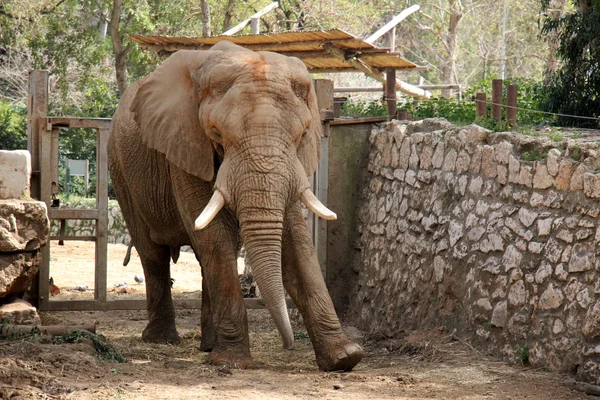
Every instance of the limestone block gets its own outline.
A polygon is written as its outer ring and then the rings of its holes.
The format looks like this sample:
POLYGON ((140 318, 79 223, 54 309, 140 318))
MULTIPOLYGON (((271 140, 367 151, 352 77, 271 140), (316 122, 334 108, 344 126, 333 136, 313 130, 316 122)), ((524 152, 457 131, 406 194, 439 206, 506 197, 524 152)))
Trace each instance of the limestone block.
POLYGON ((527 300, 527 292, 523 280, 519 280, 512 284, 509 290, 508 296, 508 300, 511 306, 515 306, 516 307, 521 306, 525 304, 527 300))
POLYGON ((533 181, 532 166, 528 165, 522 165, 519 172, 518 183, 524 186, 531 188, 533 185, 533 181))
POLYGON ((552 229, 553 218, 547 218, 545 219, 540 219, 537 221, 538 233, 539 236, 545 236, 549 235, 552 229))
POLYGON ((593 245, 588 243, 578 243, 573 246, 568 266, 568 271, 572 273, 573 272, 580 272, 592 270, 594 267, 596 262, 595 255, 595 250, 593 245))
POLYGON ((483 186, 483 181, 482 177, 479 176, 472 179, 469 185, 469 191, 473 194, 477 195, 481 193, 481 190, 483 186))
POLYGON ((571 182, 571 178, 575 170, 575 164, 568 160, 562 160, 559 165, 558 169, 558 173, 555 179, 555 187, 559 190, 565 191, 569 190, 571 182))
POLYGON ((398 167, 404 170, 408 169, 411 150, 411 142, 409 137, 408 137, 403 140, 402 145, 400 148, 399 158, 399 162, 398 167))
POLYGON ((506 141, 502 141, 494 146, 495 152, 495 157, 498 162, 502 164, 509 164, 509 156, 512 154, 514 146, 510 143, 506 141))
POLYGON ((502 262, 504 266, 504 270, 507 272, 514 268, 518 268, 520 266, 522 259, 522 253, 518 251, 514 245, 509 245, 506 250, 502 259, 502 262))
POLYGON ((482 149, 482 156, 481 154, 482 160, 481 169, 484 175, 490 178, 495 178, 497 175, 497 162, 495 158, 495 153, 493 147, 488 145, 484 145, 482 149))
POLYGON ((586 314, 585 320, 582 332, 586 338, 591 339, 600 336, 600 300, 595 303, 593 307, 589 308, 586 314))
POLYGON ((583 164, 580 164, 575 170, 572 175, 570 183, 569 190, 574 191, 584 190, 583 180, 583 177, 586 172, 588 172, 589 169, 590 168, 583 164))
POLYGON ((5 320, 6 323, 17 325, 41 325, 40 318, 35 307, 23 300, 18 299, 11 303, 0 306, 0 320, 5 320))
POLYGON ((492 325, 498 327, 502 327, 506 326, 507 320, 508 318, 507 301, 501 301, 496 304, 493 310, 492 315, 491 321, 490 321, 492 325))
POLYGON ((411 146, 411 150, 409 160, 409 168, 417 169, 419 165, 419 152, 414 144, 412 145, 411 146))
POLYGON ((546 189, 552 186, 554 182, 553 178, 548 172, 546 164, 536 163, 535 173, 533 179, 533 189, 546 189))
POLYGON ((0 199, 19 199, 29 196, 29 185, 31 174, 31 157, 29 152, 25 150, 7 151, 9 150, 0 150, 0 199))
POLYGON ((423 169, 427 169, 431 168, 432 164, 432 158, 434 153, 433 146, 429 145, 424 145, 421 152, 420 159, 420 168, 423 169))
POLYGON ((588 197, 597 199, 600 198, 600 174, 585 173, 583 177, 584 194, 588 197))
POLYGON ((520 168, 520 164, 519 160, 512 155, 509 156, 508 171, 508 182, 513 183, 519 183, 520 168))
POLYGON ((445 171, 449 172, 450 171, 454 171, 456 166, 457 152, 454 148, 450 148, 447 152, 445 156, 444 161, 442 166, 442 170, 445 171))
POLYGON ((450 243, 450 246, 454 246, 463 235, 464 233, 464 226, 459 222, 454 220, 450 222, 448 231, 450 243))
POLYGON ((539 214, 536 212, 523 207, 521 207, 518 213, 519 219, 524 226, 529 227, 530 227, 538 216, 539 214))
POLYGON ((561 156, 560 150, 556 149, 551 149, 548 153, 546 164, 548 173, 553 177, 557 175, 559 170, 559 160, 561 156))
POLYGON ((563 246, 557 241, 551 237, 547 242, 545 248, 545 256, 550 262, 555 263, 559 261, 563 251, 563 246))
POLYGON ((561 290, 553 285, 553 283, 549 283, 545 291, 541 295, 538 303, 538 307, 543 310, 547 310, 554 309, 558 308, 562 303, 564 299, 564 296, 561 290))
POLYGON ((30 285, 38 271, 42 260, 40 250, 35 251, 6 253, 0 254, 0 298, 5 297, 11 294, 18 294, 28 290, 30 285))
POLYGON ((49 223, 47 215, 47 209, 45 203, 36 201, 18 200, 0 200, 0 252, 30 251, 38 249, 46 243, 49 229, 49 223))
POLYGON ((508 168, 506 165, 500 164, 497 167, 497 177, 498 181, 500 184, 505 185, 508 181, 508 168))
POLYGON ((471 162, 471 158, 468 153, 464 150, 461 150, 456 160, 456 170, 457 174, 461 174, 466 172, 470 169, 469 168, 471 162))
POLYGON ((570 231, 566 229, 563 229, 557 233, 556 238, 557 238, 567 243, 572 243, 573 241, 573 235, 570 231))
POLYGON ((480 172, 482 157, 482 152, 480 147, 475 147, 472 154, 469 169, 471 173, 477 174, 480 172))

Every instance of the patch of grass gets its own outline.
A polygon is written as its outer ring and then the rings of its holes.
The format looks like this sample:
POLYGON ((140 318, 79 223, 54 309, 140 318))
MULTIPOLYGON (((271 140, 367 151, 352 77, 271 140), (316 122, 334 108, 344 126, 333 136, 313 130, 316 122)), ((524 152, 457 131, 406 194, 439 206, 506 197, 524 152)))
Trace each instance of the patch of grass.
POLYGON ((294 332, 294 338, 295 340, 308 339, 309 337, 307 333, 305 332, 294 332))
POLYGON ((527 151, 522 153, 521 155, 521 159, 525 161, 539 161, 543 160, 547 158, 548 152, 546 151, 542 152, 542 151, 535 149, 537 150, 527 151))
POLYGON ((570 138, 575 140, 579 139, 583 137, 583 134, 579 132, 575 133, 570 136, 570 138))
POLYGON ((564 140, 564 136, 560 133, 556 132, 557 133, 551 133, 548 135, 549 139, 555 142, 560 142, 564 140))
POLYGON ((576 161, 580 161, 582 157, 582 150, 580 146, 579 145, 575 145, 573 146, 568 148, 568 153, 569 157, 576 161))
POLYGON ((86 331, 78 330, 73 330, 75 331, 68 332, 61 336, 53 338, 53 344, 78 343, 85 339, 89 339, 97 353, 98 357, 105 360, 114 361, 121 363, 126 363, 128 359, 111 346, 103 341, 100 337, 86 331))
POLYGON ((526 345, 520 344, 522 345, 519 345, 516 351, 517 356, 520 361, 524 364, 528 363, 529 355, 529 349, 526 345))

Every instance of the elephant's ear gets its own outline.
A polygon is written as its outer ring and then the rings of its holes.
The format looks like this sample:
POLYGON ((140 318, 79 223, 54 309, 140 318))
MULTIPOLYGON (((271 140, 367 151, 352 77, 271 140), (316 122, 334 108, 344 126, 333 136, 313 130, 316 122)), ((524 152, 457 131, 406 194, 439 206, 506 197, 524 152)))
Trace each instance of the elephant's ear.
POLYGON ((142 82, 132 102, 130 109, 139 128, 142 140, 145 145, 164 154, 168 160, 187 172, 208 181, 212 180, 215 173, 213 145, 201 126, 199 119, 199 103, 197 90, 191 75, 201 67, 204 62, 216 53, 212 51, 188 51, 182 50, 173 54, 142 82))
POLYGON ((298 148, 298 157, 304 168, 307 175, 308 176, 312 175, 317 169, 319 159, 321 158, 321 144, 322 126, 320 114, 318 107, 316 93, 313 85, 311 82, 308 92, 305 96, 312 118, 312 122, 308 132, 301 141, 298 148))

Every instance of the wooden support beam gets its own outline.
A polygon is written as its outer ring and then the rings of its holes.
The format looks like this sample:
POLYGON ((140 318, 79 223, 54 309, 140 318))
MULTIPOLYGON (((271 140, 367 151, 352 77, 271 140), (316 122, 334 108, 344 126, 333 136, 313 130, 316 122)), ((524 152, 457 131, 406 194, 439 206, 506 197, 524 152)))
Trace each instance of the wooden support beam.
POLYGON ((517 108, 517 85, 508 85, 507 90, 507 99, 506 116, 506 120, 508 124, 512 127, 516 126, 517 108))
MULTIPOLYGON (((328 43, 323 47, 327 52, 339 58, 344 60, 358 70, 384 84, 387 81, 380 71, 372 68, 357 57, 347 58, 344 50, 337 47, 332 43, 328 43)), ((396 89, 404 93, 417 97, 426 98, 426 99, 431 97, 431 93, 415 86, 399 80, 396 80, 396 89)))
POLYGON ((381 28, 372 35, 366 39, 364 41, 370 44, 374 44, 376 40, 383 36, 385 34, 392 29, 399 23, 410 15, 416 12, 420 9, 420 5, 414 5, 410 7, 402 11, 402 12, 392 19, 381 28))
POLYGON ((32 198, 40 200, 40 183, 39 179, 40 163, 40 149, 41 145, 40 132, 41 117, 48 115, 48 71, 36 70, 31 70, 29 73, 28 114, 28 132, 27 149, 31 155, 31 167, 33 172, 30 184, 30 193, 32 198))
POLYGON ((492 79, 492 118, 498 121, 502 121, 502 101, 503 95, 502 91, 503 85, 503 79, 492 79))
POLYGON ((79 128, 102 129, 109 129, 111 122, 111 118, 93 118, 71 117, 47 117, 48 130, 55 128, 79 128))
POLYGON ((260 32, 260 19, 256 18, 252 18, 250 22, 251 26, 251 34, 259 34, 260 32))
POLYGON ((391 68, 386 70, 386 77, 385 94, 387 105, 388 116, 391 121, 396 115, 397 106, 396 89, 396 70, 391 68))
POLYGON ((108 158, 107 154, 108 134, 109 132, 107 128, 97 129, 96 167, 97 171, 96 195, 98 212, 98 219, 96 220, 95 265, 95 289, 94 296, 96 300, 102 301, 106 301, 107 279, 107 262, 108 240, 108 158))
POLYGON ((279 2, 274 2, 254 14, 250 17, 222 34, 224 36, 230 36, 240 31, 246 27, 253 19, 257 19, 263 16, 268 13, 274 9, 279 7, 279 2))
POLYGON ((60 209, 52 208, 48 210, 50 220, 51 219, 72 219, 91 220, 98 219, 98 210, 94 209, 60 209))
POLYGON ((476 93, 475 101, 476 103, 476 117, 479 118, 486 118, 487 116, 487 103, 486 94, 484 93, 476 93))

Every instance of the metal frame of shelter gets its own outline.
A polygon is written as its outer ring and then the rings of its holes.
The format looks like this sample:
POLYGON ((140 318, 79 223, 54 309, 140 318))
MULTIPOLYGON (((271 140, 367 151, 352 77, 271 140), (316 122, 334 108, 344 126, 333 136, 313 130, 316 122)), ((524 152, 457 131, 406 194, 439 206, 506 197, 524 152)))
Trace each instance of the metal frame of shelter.
MULTIPOLYGON (((37 302, 40 310, 89 310, 146 309, 146 300, 109 300, 107 295, 108 179, 107 152, 108 133, 111 120, 99 118, 48 117, 48 71, 30 71, 28 126, 28 148, 32 157, 32 171, 31 190, 32 196, 46 203, 50 220, 86 219, 95 221, 95 234, 91 236, 53 236, 43 250, 43 258, 37 285, 37 302), (97 131, 97 184, 95 209, 61 209, 52 207, 52 195, 58 193, 58 148, 59 130, 65 128, 91 128, 97 131), (51 301, 49 297, 50 253, 50 242, 57 240, 86 240, 95 242, 95 279, 93 300, 73 300, 51 301)), ((290 32, 268 35, 222 36, 203 38, 176 38, 157 36, 129 36, 144 49, 155 51, 164 56, 181 49, 205 50, 224 39, 256 51, 271 51, 300 58, 311 73, 338 72, 363 72, 383 83, 390 117, 396 116, 396 89, 418 97, 429 97, 429 92, 396 79, 396 70, 412 70, 420 68, 393 52, 393 25, 388 24, 365 41, 340 30, 301 32, 290 32), (386 35, 389 47, 379 48, 372 44, 380 37, 386 35)), ((314 80, 323 125, 322 156, 317 171, 310 179, 314 192, 323 203, 327 205, 329 134, 329 126, 335 123, 333 113, 333 82, 325 79, 314 80)), ((324 277, 326 267, 327 223, 310 212, 308 222, 324 277)), ((173 299, 177 308, 200 308, 202 299, 173 299)), ((247 308, 265 308, 262 299, 245 299, 247 308)), ((355 122, 378 122, 383 119, 363 119, 355 122)))

